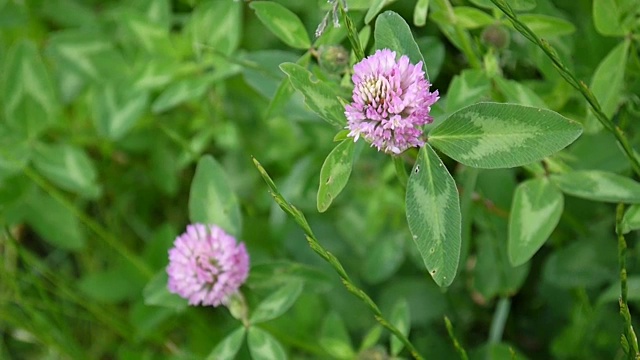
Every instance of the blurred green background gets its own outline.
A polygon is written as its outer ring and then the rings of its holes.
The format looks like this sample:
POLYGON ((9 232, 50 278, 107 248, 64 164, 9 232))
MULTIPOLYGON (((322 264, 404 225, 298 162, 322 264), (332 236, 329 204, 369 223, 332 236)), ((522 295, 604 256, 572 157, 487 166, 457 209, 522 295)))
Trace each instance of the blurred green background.
MULTIPOLYGON (((383 332, 376 348, 362 340, 377 324, 365 306, 347 293, 332 270, 310 250, 301 232, 273 202, 251 160, 254 155, 271 174, 284 196, 304 212, 320 241, 344 263, 347 272, 387 313, 399 299, 407 299, 411 315, 411 340, 428 359, 447 359, 457 357, 442 318, 448 316, 460 341, 474 358, 517 359, 588 359, 621 358, 620 339, 622 325, 617 306, 617 265, 613 206, 567 197, 561 223, 545 246, 528 264, 512 269, 506 258, 506 223, 515 185, 527 177, 522 169, 480 170, 470 215, 473 226, 465 241, 458 278, 448 290, 439 289, 427 274, 409 234, 404 213, 404 191, 388 158, 361 144, 349 185, 326 213, 317 213, 316 196, 320 167, 333 146, 336 130, 308 109, 278 67, 283 62, 300 62, 347 100, 351 89, 342 67, 316 61, 331 44, 350 49, 344 26, 327 30, 310 51, 292 49, 270 32, 245 2, 226 0, 136 0, 130 1, 0 0, 0 239, 0 357, 7 359, 196 359, 205 357, 237 324, 224 308, 186 308, 186 302, 161 294, 168 247, 189 222, 189 191, 197 162, 204 153, 214 156, 239 200, 243 219, 240 239, 247 244, 253 268, 245 290, 250 305, 292 279, 305 279, 305 290, 288 313, 261 326, 280 341, 293 359, 346 357, 382 358, 390 336, 383 332), (489 338, 496 303, 510 299, 510 310, 502 338, 489 338), (336 350, 336 343, 352 350, 336 350)), ((629 174, 629 167, 610 134, 599 132, 582 98, 561 78, 541 51, 514 30, 497 10, 479 6, 486 1, 451 1, 484 66, 473 70, 458 48, 442 1, 432 1, 425 26, 416 26, 416 1, 400 0, 386 5, 408 21, 428 66, 430 79, 443 98, 432 110, 437 120, 463 106, 483 100, 525 102, 552 109, 584 123, 587 133, 558 158, 557 165, 629 174)), ((519 0, 537 33, 549 41, 580 80, 614 94, 610 112, 636 145, 640 86, 637 36, 623 44, 623 37, 600 33, 594 26, 592 1, 519 0), (626 43, 624 53, 611 51, 626 43)), ((330 6, 324 1, 277 0, 301 19, 311 39, 330 6)), ((348 1, 351 16, 359 31, 372 1, 348 1)), ((631 313, 639 311, 640 276, 630 276, 631 313)), ((631 233, 628 265, 630 274, 637 273, 638 252, 631 233)), ((447 164, 459 183, 467 180, 468 170, 447 159, 447 164)), ((238 358, 247 358, 248 350, 243 347, 238 358)))

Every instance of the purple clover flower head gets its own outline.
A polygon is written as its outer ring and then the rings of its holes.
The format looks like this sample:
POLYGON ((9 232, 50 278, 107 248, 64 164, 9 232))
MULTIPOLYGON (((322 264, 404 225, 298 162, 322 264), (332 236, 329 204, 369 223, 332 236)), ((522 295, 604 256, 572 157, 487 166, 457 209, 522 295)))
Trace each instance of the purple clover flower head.
POLYGON ((409 59, 405 54, 396 60, 396 53, 388 49, 383 49, 357 63, 354 67, 354 73, 351 79, 354 83, 353 102, 345 106, 345 114, 348 121, 347 127, 350 131, 348 135, 356 141, 361 137, 368 141, 380 151, 391 154, 399 154, 411 147, 418 147, 423 146, 424 142, 421 138, 423 132, 421 126, 430 123, 434 120, 429 114, 432 106, 439 98, 438 91, 430 92, 430 82, 426 80, 422 62, 415 65, 411 64, 409 59))
POLYGON ((174 245, 169 251, 169 264, 167 268, 168 278, 168 288, 170 292, 175 293, 188 300, 190 305, 218 306, 222 304, 226 305, 230 297, 235 294, 247 278, 249 270, 249 256, 243 243, 237 243, 235 238, 225 232, 220 227, 213 225, 193 224, 188 226, 186 232, 176 238, 174 245))

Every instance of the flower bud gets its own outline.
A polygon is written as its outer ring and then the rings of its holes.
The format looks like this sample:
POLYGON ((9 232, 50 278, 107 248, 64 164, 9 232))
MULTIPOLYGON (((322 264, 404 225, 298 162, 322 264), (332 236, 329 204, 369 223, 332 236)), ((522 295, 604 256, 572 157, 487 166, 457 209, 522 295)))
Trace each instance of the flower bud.
POLYGON ((347 71, 349 61, 349 54, 345 48, 339 45, 323 45, 318 49, 317 56, 319 65, 327 72, 335 74, 341 74, 347 71))
POLYGON ((495 48, 499 50, 506 48, 509 44, 510 40, 510 35, 507 29, 500 25, 494 24, 486 27, 483 31, 481 35, 481 39, 484 44, 491 47, 495 48))

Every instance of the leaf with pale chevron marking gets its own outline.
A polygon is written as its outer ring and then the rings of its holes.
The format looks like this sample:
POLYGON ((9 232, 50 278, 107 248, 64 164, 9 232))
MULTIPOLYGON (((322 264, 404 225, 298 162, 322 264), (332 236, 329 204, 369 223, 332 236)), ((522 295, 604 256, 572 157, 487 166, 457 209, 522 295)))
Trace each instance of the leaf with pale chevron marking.
POLYGON ((31 41, 23 40, 17 42, 4 57, 4 66, 0 72, 0 102, 2 103, 1 120, 14 137, 21 139, 34 139, 51 127, 59 120, 60 110, 56 92, 46 67, 35 44, 31 41))
POLYGON ((479 103, 464 108, 454 113, 429 133, 429 141, 431 145, 462 164, 480 168, 504 168, 520 166, 540 160, 561 150, 573 142, 582 132, 581 125, 553 111, 513 104, 493 103, 479 103))
POLYGON ((208 356, 206 360, 230 360, 235 359, 238 352, 241 346, 245 336, 246 330, 244 326, 241 326, 235 330, 225 337, 212 351, 208 356))
POLYGON ((511 265, 516 266, 522 265, 530 259, 546 241, 558 223, 563 210, 564 200, 562 193, 546 178, 539 178, 526 181, 520 184, 516 189, 512 204, 509 220, 508 255, 511 265))
POLYGON ((257 360, 278 360, 287 358, 286 353, 284 349, 277 339, 273 337, 270 333, 258 327, 253 326, 249 328, 247 337, 249 350, 251 354, 252 359, 257 360))
POLYGON ((449 286, 456 275, 460 255, 461 243, 461 218, 459 198, 455 182, 435 152, 429 145, 425 145, 420 151, 407 183, 406 196, 406 215, 409 227, 424 263, 436 283, 440 286, 449 286))
POLYGON ((314 112, 329 123, 341 129, 345 127, 346 123, 346 118, 344 114, 344 108, 332 88, 318 80, 312 80, 310 71, 299 65, 294 63, 284 63, 279 66, 283 72, 287 74, 294 88, 304 96, 306 105, 314 112))

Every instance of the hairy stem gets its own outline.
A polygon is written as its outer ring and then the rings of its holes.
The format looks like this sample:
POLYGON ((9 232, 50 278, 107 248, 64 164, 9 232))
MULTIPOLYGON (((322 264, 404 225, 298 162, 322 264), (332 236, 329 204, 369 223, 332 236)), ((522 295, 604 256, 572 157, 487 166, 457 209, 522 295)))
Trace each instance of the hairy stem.
POLYGON ((462 360, 468 360, 468 358, 467 354, 465 350, 459 342, 454 333, 452 324, 448 317, 444 316, 445 324, 445 325, 450 338, 452 340, 454 347, 459 354, 461 359, 462 360))
POLYGON ((350 278, 337 258, 320 244, 301 211, 287 201, 280 193, 275 184, 261 164, 253 157, 253 162, 269 188, 269 192, 277 203, 285 213, 289 214, 304 231, 310 247, 315 252, 331 265, 338 274, 347 290, 360 299, 368 306, 373 313, 375 318, 381 325, 387 329, 402 342, 416 360, 424 359, 405 335, 401 331, 385 318, 376 303, 361 289, 356 286, 350 278))
POLYGON ((624 320, 624 331, 622 336, 626 344, 625 350, 631 359, 636 359, 640 358, 640 354, 637 337, 633 327, 627 301, 628 288, 627 281, 626 258, 627 245, 623 234, 622 225, 622 221, 624 214, 624 204, 620 203, 617 207, 616 212, 616 231, 618 238, 618 252, 619 270, 621 289, 619 301, 620 313, 624 320))
POLYGON ((605 115, 598 101, 585 83, 577 79, 571 72, 561 61, 555 50, 551 47, 549 43, 536 35, 528 26, 518 19, 518 17, 505 0, 491 0, 512 22, 516 30, 540 48, 549 58, 562 77, 573 87, 580 92, 587 101, 596 117, 603 127, 613 134, 625 153, 635 173, 640 177, 640 160, 636 157, 633 149, 621 128, 615 125, 612 120, 605 115))

